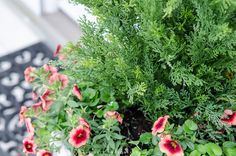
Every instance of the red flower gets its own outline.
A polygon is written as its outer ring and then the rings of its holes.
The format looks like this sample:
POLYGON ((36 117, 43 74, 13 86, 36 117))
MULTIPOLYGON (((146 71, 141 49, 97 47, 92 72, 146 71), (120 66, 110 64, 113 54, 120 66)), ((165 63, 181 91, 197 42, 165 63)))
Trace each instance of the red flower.
POLYGON ((23 123, 25 118, 25 115, 28 109, 26 108, 28 107, 22 106, 21 105, 20 114, 19 112, 20 123, 23 123))
POLYGON ((41 150, 37 152, 37 156, 52 156, 52 153, 48 151, 44 150, 41 150))
POLYGON ((184 156, 184 153, 180 144, 174 140, 171 139, 169 135, 168 135, 162 139, 161 140, 159 143, 159 145, 160 151, 164 153, 168 156, 184 156))
POLYGON ((32 139, 28 138, 26 138, 23 140, 23 144, 24 148, 23 151, 27 154, 32 153, 30 154, 35 154, 36 152, 36 148, 37 146, 32 139))
POLYGON ((85 145, 90 136, 90 131, 86 128, 85 128, 81 125, 71 131, 70 134, 69 143, 73 145, 72 146, 76 147, 77 148, 81 147, 81 146, 85 145))
POLYGON ((25 121, 26 126, 27 130, 27 131, 29 134, 29 138, 33 138, 34 134, 34 130, 35 131, 33 126, 31 122, 31 118, 26 118, 25 121))
POLYGON ((61 54, 60 51, 62 47, 60 44, 58 45, 57 46, 57 47, 53 54, 54 57, 58 56, 59 60, 65 60, 66 56, 65 58, 65 55, 61 54))
POLYGON ((85 128, 88 128, 86 129, 90 130, 90 126, 86 120, 80 117, 79 120, 79 124, 85 128))
POLYGON ((53 103, 53 101, 50 97, 51 94, 52 96, 53 92, 54 91, 52 91, 48 89, 47 89, 40 98, 41 98, 42 103, 42 107, 43 111, 45 111, 49 110, 50 107, 53 103))
POLYGON ((56 49, 53 54, 54 57, 58 56, 59 53, 62 47, 60 44, 58 44, 56 49))
POLYGON ((72 91, 72 92, 76 97, 77 95, 77 98, 81 101, 82 101, 82 97, 81 93, 79 89, 75 84, 72 91))
POLYGON ((32 74, 36 69, 30 66, 26 68, 24 72, 25 80, 25 81, 30 83, 35 80, 35 78, 32 74))
POLYGON ((48 72, 50 77, 52 75, 55 73, 57 73, 57 68, 49 65, 47 64, 46 63, 43 67, 45 72, 48 72))
POLYGON ((42 102, 40 100, 39 102, 32 105, 33 110, 36 112, 40 109, 42 109, 42 102))
POLYGON ((157 135, 157 133, 162 133, 164 131, 165 127, 166 124, 169 117, 168 115, 167 115, 163 117, 159 117, 154 123, 152 129, 152 133, 153 135, 157 135))
POLYGON ((68 77, 65 75, 57 73, 54 73, 49 79, 49 84, 53 84, 55 81, 60 81, 61 85, 60 83, 60 89, 63 89, 68 85, 69 81, 68 77))
POLYGON ((236 124, 236 112, 231 111, 233 110, 226 109, 224 112, 224 116, 221 120, 231 126, 235 126, 236 124))
POLYGON ((119 120, 117 121, 120 122, 121 125, 123 121, 123 120, 119 113, 115 111, 108 111, 107 113, 106 111, 105 117, 107 118, 111 118, 119 120))

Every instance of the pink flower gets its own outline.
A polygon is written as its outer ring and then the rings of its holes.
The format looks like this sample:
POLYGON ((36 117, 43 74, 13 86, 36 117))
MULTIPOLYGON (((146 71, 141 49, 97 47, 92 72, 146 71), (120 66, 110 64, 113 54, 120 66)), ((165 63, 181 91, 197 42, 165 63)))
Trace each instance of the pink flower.
POLYGON ((36 148, 37 146, 32 139, 28 138, 25 138, 23 141, 23 147, 24 147, 23 151, 27 154, 32 153, 30 154, 35 154, 36 152, 36 148))
POLYGON ((184 156, 184 153, 180 144, 174 140, 171 139, 169 135, 168 137, 166 137, 162 139, 161 140, 159 143, 159 145, 160 151, 164 153, 168 156, 184 156))
POLYGON ((32 74, 36 69, 33 67, 30 66, 26 68, 24 72, 25 80, 26 82, 30 83, 35 80, 35 78, 32 74))
POLYGON ((45 72, 48 72, 50 77, 52 75, 56 73, 57 73, 57 68, 49 65, 47 64, 46 63, 43 67, 45 72))
POLYGON ((122 124, 123 120, 119 113, 115 111, 108 111, 107 113, 106 111, 105 117, 108 118, 112 118, 118 120, 118 123, 119 121, 121 125, 122 124))
POLYGON ((61 54, 60 51, 62 47, 60 44, 58 45, 57 46, 57 47, 53 54, 54 57, 58 56, 59 60, 65 60, 66 59, 65 55, 61 54))
POLYGON ((75 84, 72 91, 72 92, 76 97, 77 95, 77 98, 81 101, 82 101, 82 97, 81 92, 77 86, 75 84))
POLYGON ((54 57, 58 56, 59 53, 62 47, 60 44, 58 44, 55 51, 54 51, 53 55, 54 57))
POLYGON ((71 131, 70 134, 69 143, 73 146, 77 148, 81 147, 81 146, 85 145, 90 136, 90 131, 86 128, 85 128, 81 125, 71 131))
POLYGON ((21 105, 20 114, 19 112, 20 123, 23 123, 25 118, 25 115, 28 109, 26 108, 28 107, 22 106, 21 105))
POLYGON ((26 126, 27 130, 27 131, 29 134, 29 138, 33 138, 34 134, 34 130, 35 131, 33 126, 31 122, 31 118, 26 118, 25 121, 26 126))
POLYGON ((49 84, 52 84, 56 81, 60 81, 60 89, 63 89, 68 85, 69 81, 68 77, 65 75, 57 73, 54 73, 49 79, 49 84))
POLYGON ((152 133, 153 135, 157 135, 157 133, 162 133, 164 131, 165 127, 166 124, 169 117, 167 114, 166 116, 162 117, 160 117, 155 121, 153 126, 152 129, 152 133))
POLYGON ((231 111, 233 110, 226 109, 224 112, 224 116, 221 120, 231 126, 235 126, 236 124, 236 112, 231 111))
POLYGON ((41 109, 42 109, 42 102, 40 101, 32 105, 33 110, 36 112, 41 109))
POLYGON ((41 150, 37 152, 37 156, 52 156, 52 153, 48 151, 44 150, 41 150))
POLYGON ((79 120, 79 124, 85 128, 89 129, 90 131, 90 126, 86 120, 80 117, 79 120))
POLYGON ((34 91, 32 91, 31 95, 32 93, 32 100, 37 100, 38 98, 38 96, 36 92, 34 91))
POLYGON ((47 89, 40 98, 41 98, 42 103, 42 107, 43 111, 48 111, 50 107, 53 103, 53 101, 50 97, 51 94, 52 96, 53 92, 54 91, 52 91, 48 89, 47 89))

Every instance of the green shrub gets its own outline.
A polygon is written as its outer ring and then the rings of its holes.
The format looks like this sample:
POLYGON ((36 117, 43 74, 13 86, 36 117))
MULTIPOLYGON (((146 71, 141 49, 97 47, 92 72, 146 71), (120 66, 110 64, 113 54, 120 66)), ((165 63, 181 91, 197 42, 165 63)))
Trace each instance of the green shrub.
MULTIPOLYGON (((196 122, 205 122, 212 128, 220 129, 224 125, 219 120, 222 115, 225 108, 235 109, 235 98, 236 80, 235 76, 236 68, 236 4, 234 0, 225 0, 221 1, 215 0, 167 0, 75 0, 71 0, 77 3, 82 3, 90 8, 97 18, 98 23, 92 23, 84 19, 81 23, 84 33, 84 35, 78 44, 69 44, 64 50, 65 55, 67 55, 68 59, 67 63, 62 66, 76 79, 93 83, 95 88, 103 89, 108 92, 108 98, 103 102, 108 102, 116 100, 119 104, 121 109, 136 105, 142 109, 147 117, 153 121, 161 115, 169 114, 180 124, 189 117, 193 117, 196 122)), ((203 125, 203 131, 207 128, 203 125)))

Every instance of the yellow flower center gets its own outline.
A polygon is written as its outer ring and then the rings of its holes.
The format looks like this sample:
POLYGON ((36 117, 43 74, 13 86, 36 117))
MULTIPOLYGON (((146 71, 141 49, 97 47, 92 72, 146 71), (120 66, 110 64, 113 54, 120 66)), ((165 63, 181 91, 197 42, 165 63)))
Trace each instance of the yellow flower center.
POLYGON ((171 145, 174 149, 175 148, 177 147, 177 143, 173 141, 172 140, 171 145))

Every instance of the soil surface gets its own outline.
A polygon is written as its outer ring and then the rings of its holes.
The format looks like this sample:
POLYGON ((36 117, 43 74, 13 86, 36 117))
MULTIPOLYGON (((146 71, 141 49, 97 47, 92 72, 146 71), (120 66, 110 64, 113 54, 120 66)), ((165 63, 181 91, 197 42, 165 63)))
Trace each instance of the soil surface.
MULTIPOLYGON (((151 122, 146 120, 143 113, 141 111, 134 107, 128 109, 123 113, 124 115, 124 117, 121 129, 121 134, 125 136, 127 140, 127 142, 131 141, 135 141, 138 140, 140 135, 145 132, 151 132, 152 124, 151 122)), ((126 146, 123 151, 122 156, 130 156, 131 152, 131 150, 134 146, 129 144, 127 148, 126 146)), ((144 146, 143 148, 145 148, 144 146)))

